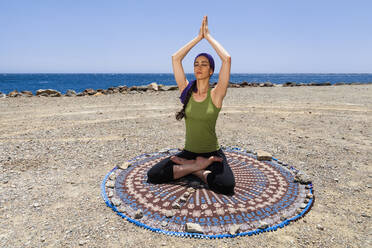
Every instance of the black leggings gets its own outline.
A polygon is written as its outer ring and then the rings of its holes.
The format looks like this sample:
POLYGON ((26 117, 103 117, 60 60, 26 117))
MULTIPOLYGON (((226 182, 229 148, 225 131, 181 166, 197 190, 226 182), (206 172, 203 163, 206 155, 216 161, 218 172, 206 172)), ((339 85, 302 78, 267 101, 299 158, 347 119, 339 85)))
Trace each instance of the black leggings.
MULTIPOLYGON (((220 193, 229 195, 234 193, 235 181, 233 173, 222 150, 221 149, 216 151, 208 153, 195 153, 188 151, 184 150, 175 155, 181 158, 184 158, 189 160, 196 159, 197 156, 201 156, 207 158, 211 156, 217 156, 223 158, 223 162, 214 162, 205 169, 211 171, 207 176, 207 181, 209 188, 220 193)), ((152 167, 147 173, 149 183, 153 183, 158 184, 168 182, 174 180, 173 175, 173 167, 175 164, 169 157, 164 159, 152 167)))

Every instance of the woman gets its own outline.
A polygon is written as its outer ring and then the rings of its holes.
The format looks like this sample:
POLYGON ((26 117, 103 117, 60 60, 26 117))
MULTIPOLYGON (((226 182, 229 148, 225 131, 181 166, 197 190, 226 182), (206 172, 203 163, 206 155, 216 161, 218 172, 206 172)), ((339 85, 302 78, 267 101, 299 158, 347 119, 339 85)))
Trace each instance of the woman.
POLYGON ((231 57, 225 50, 209 33, 207 21, 207 17, 205 15, 198 36, 183 47, 172 56, 172 60, 174 75, 181 94, 181 100, 184 105, 181 111, 176 114, 176 119, 180 120, 185 116, 186 128, 186 140, 184 150, 176 155, 163 160, 151 168, 147 174, 149 183, 162 183, 167 182, 192 174, 198 177, 213 190, 225 194, 233 194, 235 183, 234 176, 223 152, 219 147, 215 131, 216 120, 221 109, 223 100, 226 94, 230 76, 231 57), (182 64, 182 60, 191 49, 204 38, 209 42, 222 60, 222 64, 217 85, 212 89, 209 88, 209 80, 214 71, 214 59, 208 54, 202 53, 197 56, 194 61, 194 72, 196 80, 190 83, 186 79, 182 64))

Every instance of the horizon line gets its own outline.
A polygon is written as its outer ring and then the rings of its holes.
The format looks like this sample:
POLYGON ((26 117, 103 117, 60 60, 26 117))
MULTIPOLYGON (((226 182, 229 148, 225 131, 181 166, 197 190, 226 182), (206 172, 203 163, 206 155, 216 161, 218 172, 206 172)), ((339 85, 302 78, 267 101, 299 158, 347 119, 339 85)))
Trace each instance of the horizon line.
MULTIPOLYGON (((0 72, 0 74, 174 74, 171 72, 0 72)), ((372 74, 372 72, 232 72, 229 74, 372 74)), ((192 72, 187 72, 184 74, 195 74, 192 72)), ((220 73, 216 73, 214 74, 218 74, 220 73)))

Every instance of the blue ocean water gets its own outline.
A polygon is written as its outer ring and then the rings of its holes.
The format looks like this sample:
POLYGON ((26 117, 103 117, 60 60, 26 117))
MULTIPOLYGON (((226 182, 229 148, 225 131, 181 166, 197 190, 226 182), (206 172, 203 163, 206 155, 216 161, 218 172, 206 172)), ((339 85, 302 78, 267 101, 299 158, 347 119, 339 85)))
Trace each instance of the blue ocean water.
MULTIPOLYGON (((31 91, 35 94, 38 89, 54 89, 59 91, 64 94, 69 89, 75 90, 76 92, 80 92, 88 88, 99 89, 104 89, 121 85, 132 86, 146 85, 153 82, 166 85, 176 85, 173 74, 167 73, 134 73, 116 74, 104 73, 96 74, 92 73, 60 74, 55 73, 49 74, 15 74, 0 74, 0 92, 8 93, 14 90, 22 91, 25 90, 31 91)), ((299 83, 322 82, 330 82, 333 84, 339 82, 352 83, 350 82, 372 83, 372 73, 368 73, 358 74, 354 73, 350 74, 321 74, 311 73, 281 74, 277 73, 271 74, 249 74, 238 73, 231 74, 230 81, 234 83, 239 83, 244 81, 251 82, 265 82, 269 81, 276 84, 281 84, 289 81, 299 83)), ((210 81, 215 83, 218 79, 218 74, 214 74, 210 81)), ((188 81, 194 79, 193 74, 187 74, 188 81)))

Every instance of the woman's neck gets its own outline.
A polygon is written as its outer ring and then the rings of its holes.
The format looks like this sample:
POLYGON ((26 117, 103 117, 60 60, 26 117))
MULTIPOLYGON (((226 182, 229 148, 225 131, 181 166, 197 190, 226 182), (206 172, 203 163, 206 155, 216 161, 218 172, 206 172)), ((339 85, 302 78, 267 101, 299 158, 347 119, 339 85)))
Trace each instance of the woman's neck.
POLYGON ((207 78, 205 79, 197 80, 197 93, 195 94, 201 95, 207 93, 207 92, 209 88, 209 78, 207 78))

